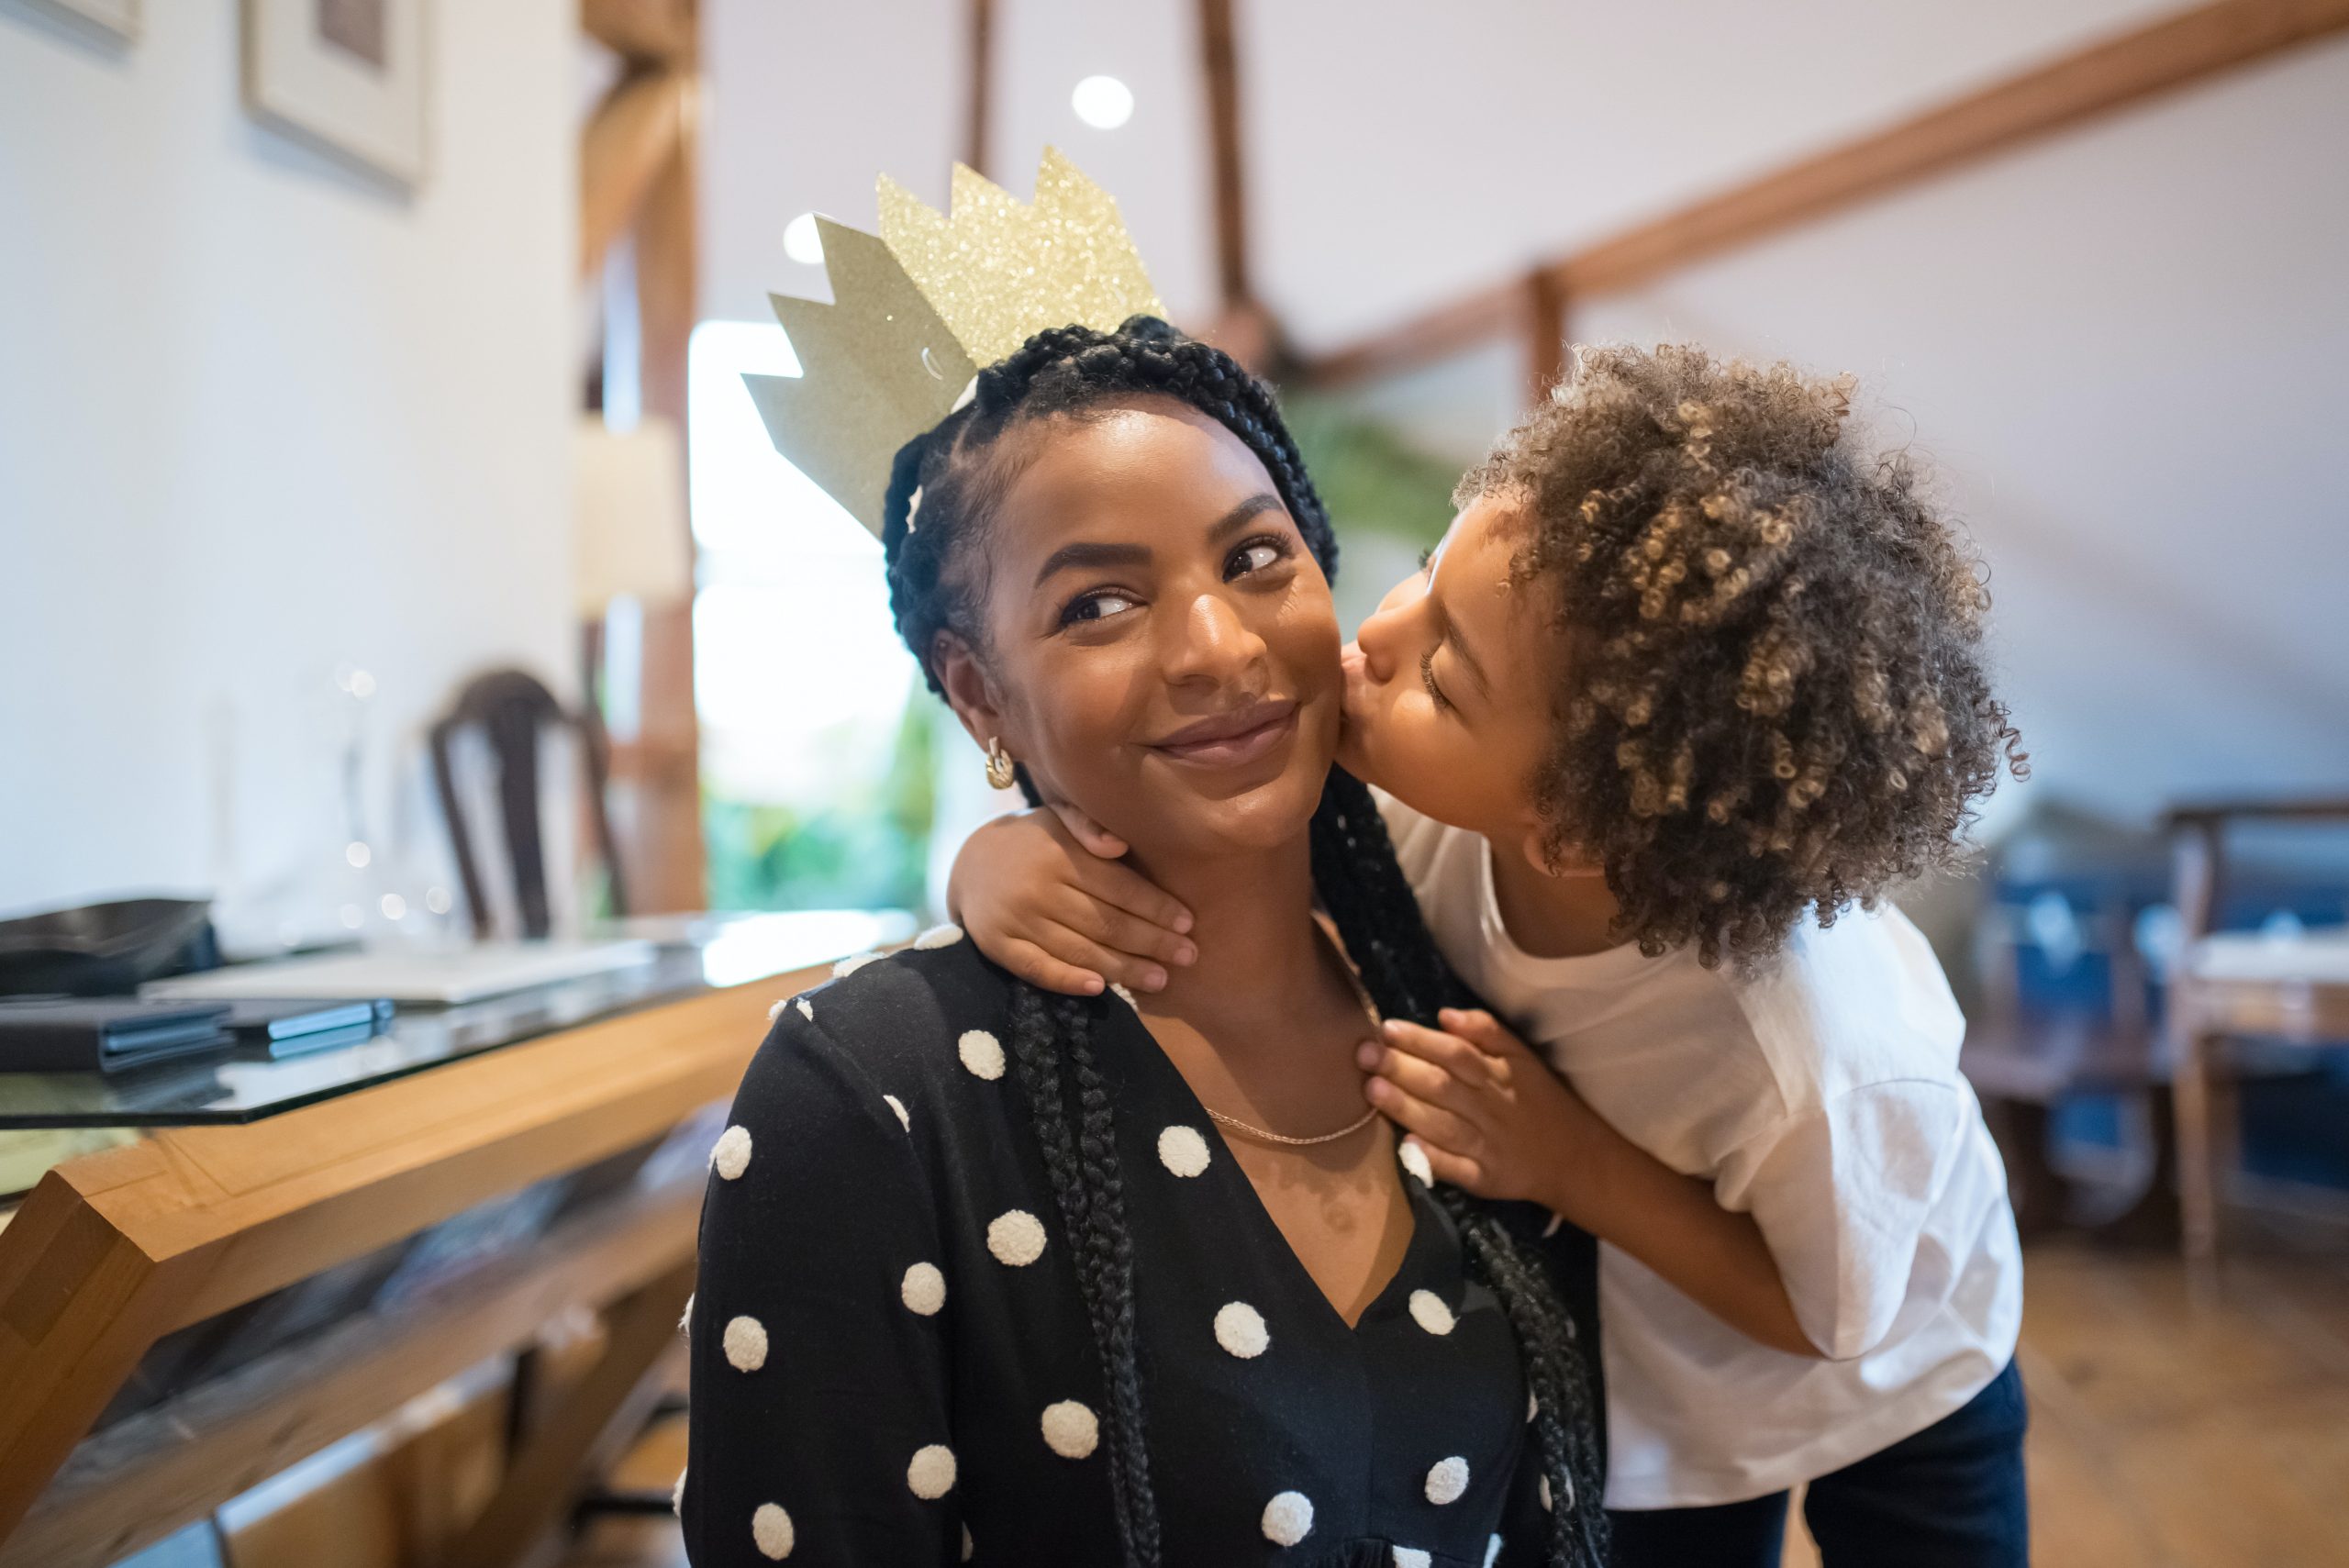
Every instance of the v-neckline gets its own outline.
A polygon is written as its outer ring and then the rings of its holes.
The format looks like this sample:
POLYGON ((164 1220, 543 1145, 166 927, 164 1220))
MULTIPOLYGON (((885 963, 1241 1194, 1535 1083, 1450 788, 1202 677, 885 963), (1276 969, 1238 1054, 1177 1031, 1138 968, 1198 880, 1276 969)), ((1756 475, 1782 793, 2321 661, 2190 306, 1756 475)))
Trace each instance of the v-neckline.
POLYGON ((1389 1315, 1398 1292, 1407 1291, 1424 1268, 1423 1250, 1436 1233, 1424 1207, 1432 1205, 1431 1195, 1414 1189, 1414 1179, 1398 1166, 1397 1177, 1411 1217, 1411 1230, 1397 1266, 1351 1321, 1313 1276, 1265 1203, 1217 1123, 1183 1073, 1152 1034, 1136 1006, 1127 1003, 1122 1007, 1126 1025, 1140 1035, 1152 1071, 1162 1072, 1171 1081, 1170 1093, 1197 1118, 1196 1129, 1216 1140, 1210 1150, 1220 1150, 1221 1159, 1211 1157, 1205 1175, 1219 1175, 1218 1167, 1228 1164, 1230 1182, 1236 1183, 1253 1224, 1291 1277, 1291 1285, 1311 1298, 1338 1331, 1351 1338, 1358 1336, 1365 1325, 1389 1315))

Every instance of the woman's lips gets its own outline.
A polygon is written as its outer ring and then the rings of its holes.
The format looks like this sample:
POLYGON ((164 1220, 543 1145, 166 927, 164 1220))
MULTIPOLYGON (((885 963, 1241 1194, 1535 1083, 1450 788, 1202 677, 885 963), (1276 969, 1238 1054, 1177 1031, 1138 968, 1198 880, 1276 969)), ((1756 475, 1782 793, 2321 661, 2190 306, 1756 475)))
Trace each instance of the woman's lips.
POLYGON ((1175 761, 1210 767, 1230 767, 1254 761, 1286 740, 1296 729, 1297 706, 1292 699, 1252 703, 1231 712, 1189 725, 1153 744, 1153 749, 1175 761))

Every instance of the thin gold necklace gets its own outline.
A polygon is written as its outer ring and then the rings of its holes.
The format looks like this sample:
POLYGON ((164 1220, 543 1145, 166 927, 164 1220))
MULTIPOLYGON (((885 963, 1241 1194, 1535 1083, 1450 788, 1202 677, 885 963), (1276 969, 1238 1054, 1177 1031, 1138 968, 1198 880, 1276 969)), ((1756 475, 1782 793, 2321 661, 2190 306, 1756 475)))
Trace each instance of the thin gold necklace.
MULTIPOLYGON (((1379 1115, 1375 1106, 1344 1128, 1319 1135, 1302 1137, 1284 1135, 1262 1129, 1201 1105, 1215 1123, 1264 1142, 1287 1147, 1308 1147, 1333 1142, 1351 1137, 1371 1124, 1379 1115)), ((1359 1003, 1375 1032, 1381 1021, 1375 1004, 1341 948, 1317 917, 1315 926, 1335 952, 1359 1003)))

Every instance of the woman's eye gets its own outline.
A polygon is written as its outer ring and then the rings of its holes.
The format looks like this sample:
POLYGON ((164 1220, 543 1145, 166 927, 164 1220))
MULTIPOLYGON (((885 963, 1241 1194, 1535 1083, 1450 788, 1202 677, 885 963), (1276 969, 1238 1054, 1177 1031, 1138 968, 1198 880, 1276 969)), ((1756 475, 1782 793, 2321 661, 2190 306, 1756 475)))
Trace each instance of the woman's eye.
POLYGON ((1287 552, 1277 541, 1266 539, 1249 541, 1235 550, 1230 563, 1229 577, 1268 569, 1284 558, 1287 552))
POLYGON ((1418 565, 1419 573, 1423 576, 1429 574, 1435 552, 1435 547, 1431 545, 1423 548, 1419 554, 1418 565))
POLYGON ((1068 625, 1103 620, 1132 607, 1134 601, 1124 595, 1113 592, 1101 592, 1074 600, 1063 613, 1062 624, 1068 625))

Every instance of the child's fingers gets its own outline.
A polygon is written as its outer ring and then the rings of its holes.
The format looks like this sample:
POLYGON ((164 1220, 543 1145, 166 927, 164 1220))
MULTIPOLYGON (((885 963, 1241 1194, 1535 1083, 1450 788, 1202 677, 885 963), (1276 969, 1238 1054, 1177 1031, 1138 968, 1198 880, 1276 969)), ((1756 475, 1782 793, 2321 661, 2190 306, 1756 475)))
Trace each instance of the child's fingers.
POLYGON ((1472 1121, 1481 1119, 1477 1114, 1484 1093, 1483 1079, 1466 1080, 1432 1062, 1398 1050, 1388 1050, 1370 1041, 1366 1050, 1358 1054, 1358 1062, 1378 1078, 1391 1084, 1413 1098, 1441 1107, 1472 1121))
POLYGON ((1105 988, 1101 974, 1066 962, 1030 941, 1010 938, 1002 943, 1003 952, 995 956, 1004 968, 1016 976, 1044 990, 1073 995, 1097 995, 1105 988))
POLYGON ((1515 1054, 1531 1054, 1531 1050, 1518 1035, 1488 1012, 1481 1009, 1445 1009, 1439 1011, 1438 1021, 1445 1030, 1469 1041, 1486 1052, 1504 1057, 1515 1054))
POLYGON ((1092 940, 1084 931, 1063 925, 1048 923, 1037 933, 1037 944, 1069 967, 1085 970, 1133 990, 1155 993, 1164 989, 1168 979, 1166 969, 1152 960, 1108 947, 1092 940))
POLYGON ((1492 1058, 1474 1042, 1442 1029, 1433 1029, 1405 1020, 1389 1018, 1383 1023, 1382 1032, 1385 1042, 1397 1051, 1434 1065, 1456 1077, 1480 1084, 1493 1081, 1492 1058))
POLYGON ((1476 1129, 1464 1118, 1449 1108, 1410 1094, 1384 1076, 1374 1076, 1366 1082, 1365 1092, 1370 1103, 1403 1129, 1436 1149, 1462 1153, 1480 1148, 1482 1140, 1476 1129))
POLYGON ((1102 828, 1078 808, 1066 803, 1049 803, 1051 809, 1075 840, 1092 855, 1114 861, 1126 854, 1130 847, 1122 839, 1102 828))
POLYGON ((1192 915, 1181 902, 1130 868, 1108 860, 1080 860, 1074 867, 1077 885, 1096 899, 1169 932, 1183 936, 1192 929, 1192 915))
POLYGON ((1075 890, 1068 890, 1057 901, 1049 917, 1107 950, 1170 965, 1186 965, 1197 960, 1197 946, 1191 940, 1075 890))
POLYGON ((1416 1144, 1427 1157, 1431 1173, 1435 1180, 1459 1187, 1465 1191, 1481 1195, 1485 1174, 1482 1165, 1475 1159, 1453 1153, 1414 1138, 1408 1140, 1416 1144))

